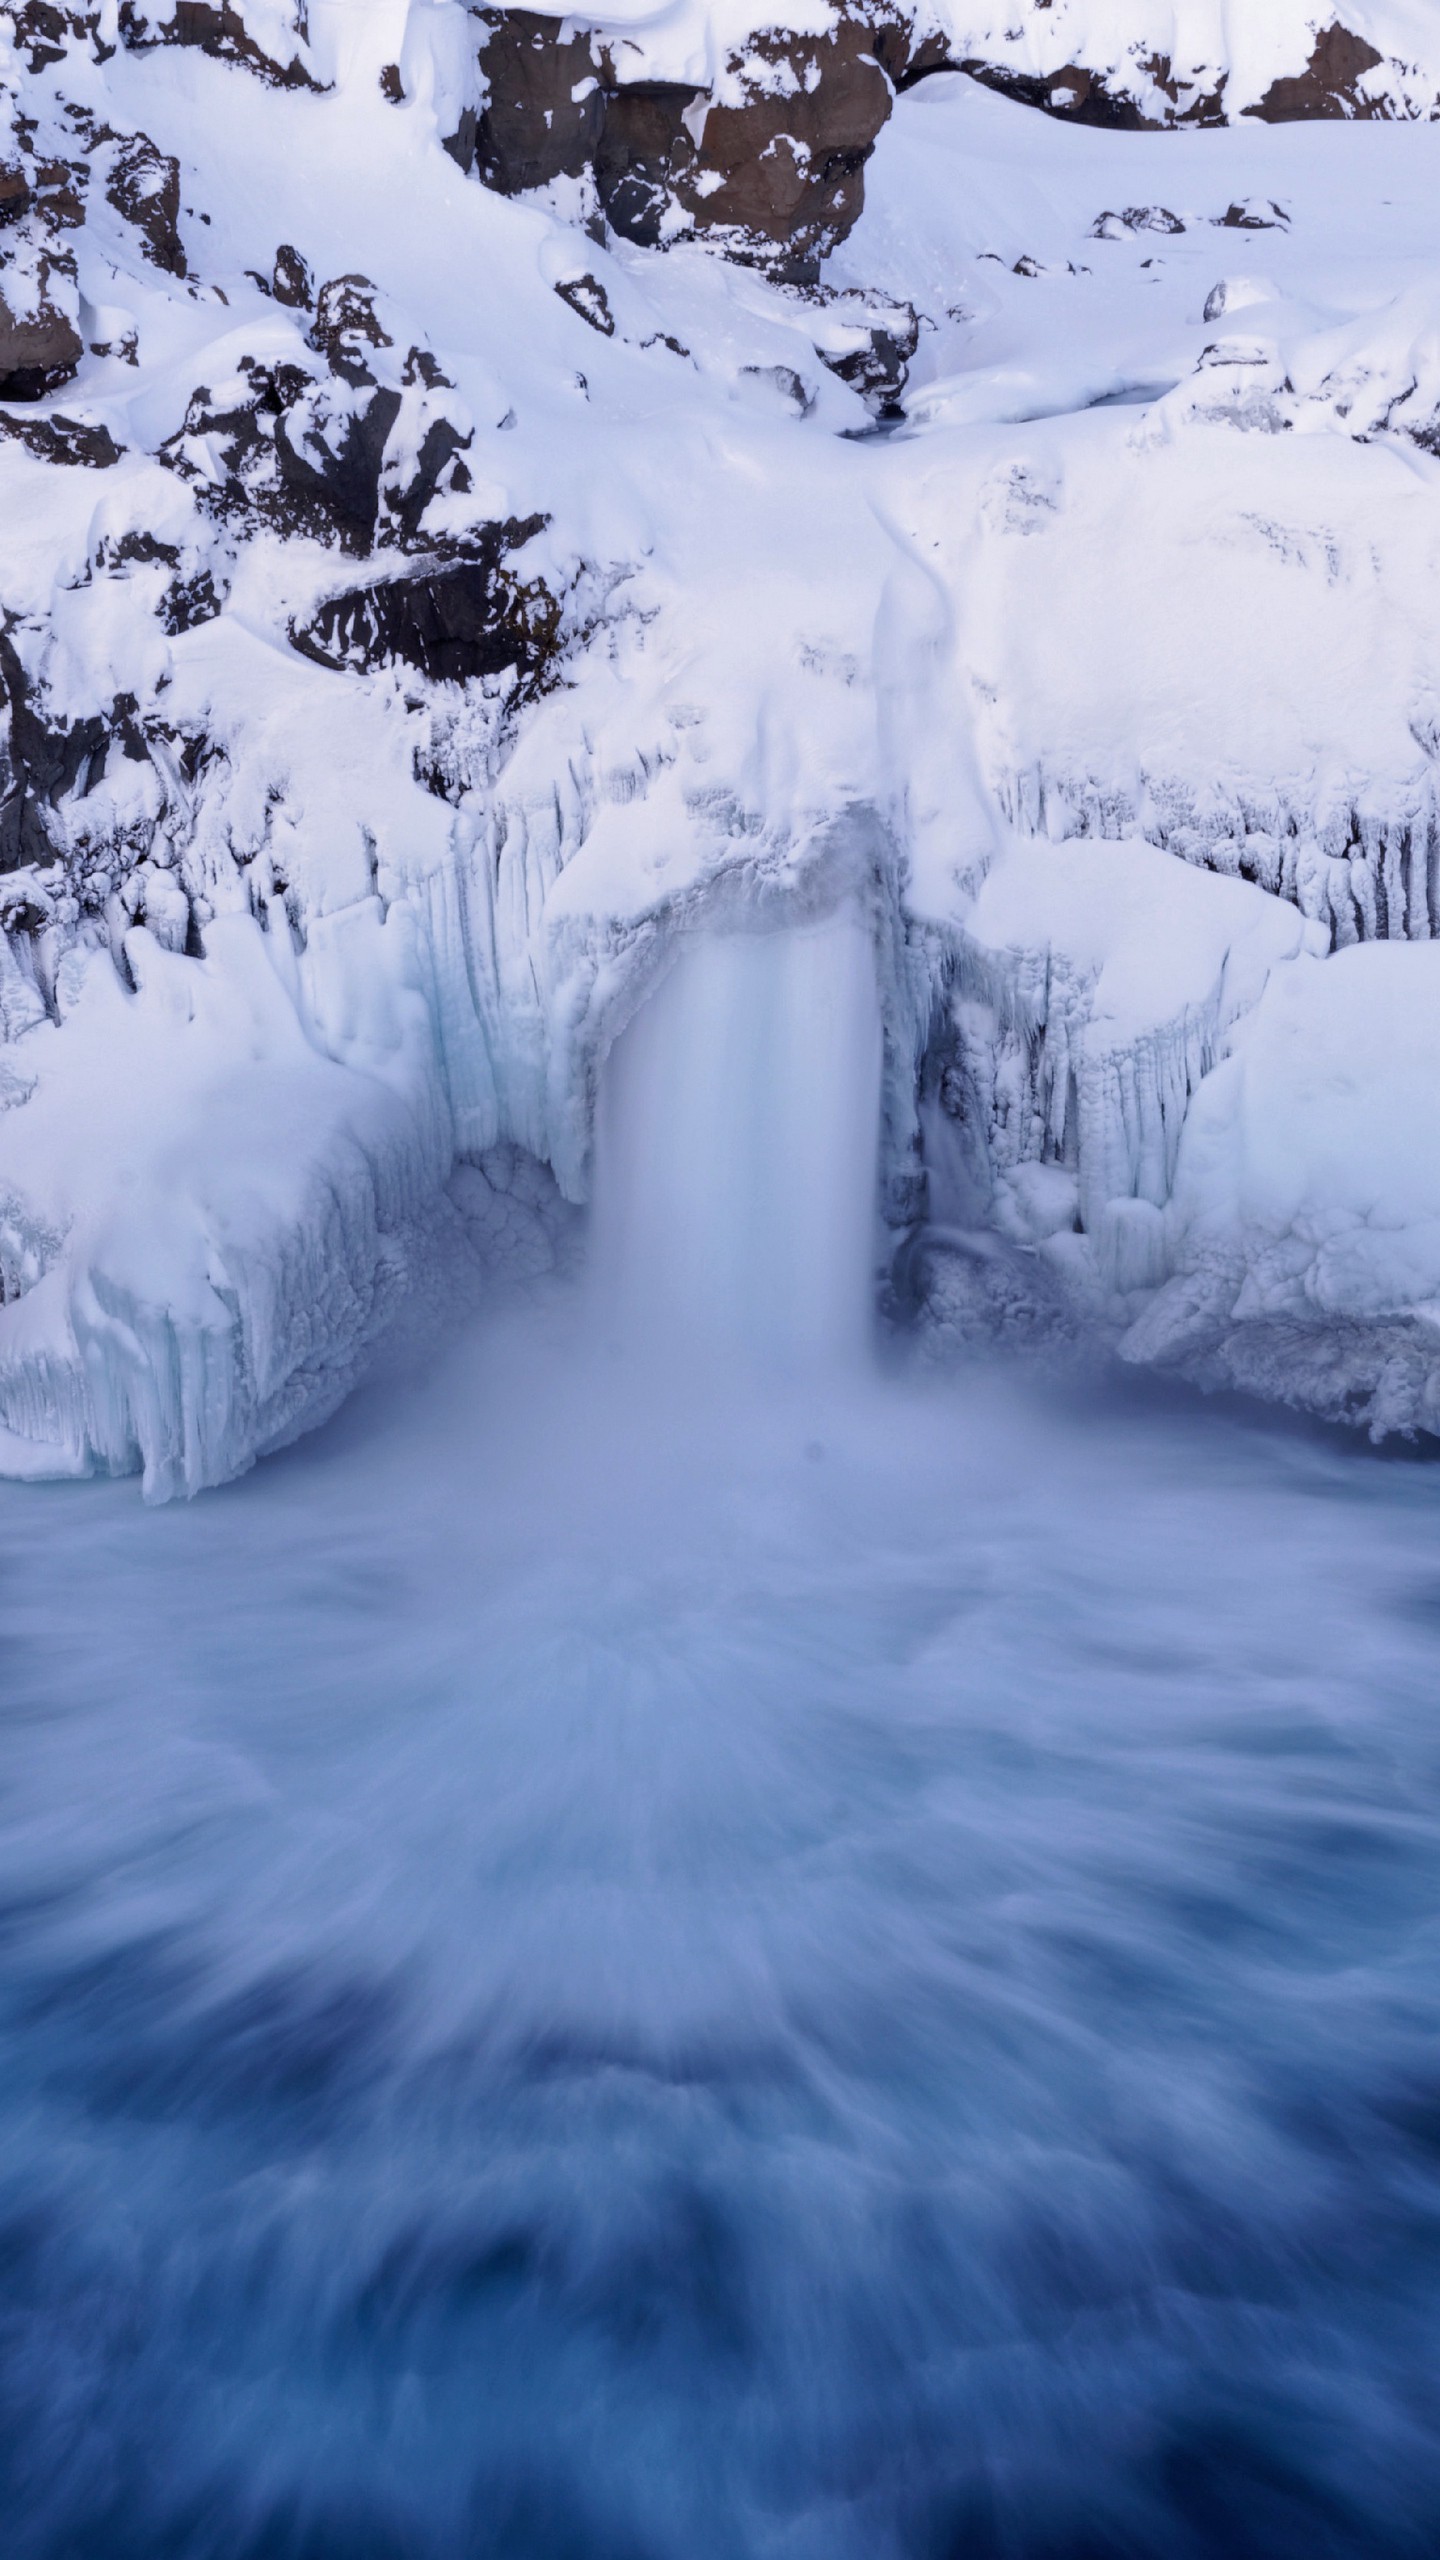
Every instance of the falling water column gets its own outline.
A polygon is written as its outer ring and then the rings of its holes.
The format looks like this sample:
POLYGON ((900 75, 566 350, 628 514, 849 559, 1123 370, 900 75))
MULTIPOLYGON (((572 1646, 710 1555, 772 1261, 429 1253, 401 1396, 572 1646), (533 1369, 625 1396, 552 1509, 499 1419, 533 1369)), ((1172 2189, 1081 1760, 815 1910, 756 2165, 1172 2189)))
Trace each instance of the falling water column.
POLYGON ((872 940, 858 914, 847 909, 817 924, 762 932, 694 933, 611 1053, 602 1089, 596 1175, 596 1264, 609 1332, 636 1349, 674 1358, 731 1356, 784 1370, 854 1362, 863 1357, 871 1326, 881 1070, 881 1031, 872 940))

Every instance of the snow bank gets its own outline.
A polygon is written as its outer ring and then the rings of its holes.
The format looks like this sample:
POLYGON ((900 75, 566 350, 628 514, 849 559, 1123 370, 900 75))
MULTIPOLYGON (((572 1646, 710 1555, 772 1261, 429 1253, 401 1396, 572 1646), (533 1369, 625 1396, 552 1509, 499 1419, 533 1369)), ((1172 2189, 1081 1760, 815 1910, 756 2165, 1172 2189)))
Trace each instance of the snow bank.
POLYGON ((1430 208, 1439 171, 1433 128, 1250 130, 1188 137, 1067 133, 956 80, 937 79, 903 100, 876 154, 868 208, 838 267, 909 293, 936 325, 922 333, 906 430, 888 456, 897 519, 954 604, 956 718, 973 722, 982 774, 1013 824, 1052 837, 1141 834, 1191 862, 1240 876, 1294 902, 1337 940, 1430 935, 1440 924, 1440 815, 1435 791, 1440 613, 1431 565, 1440 468, 1423 440, 1435 291, 1430 208))
POLYGON ((322 990, 335 1055, 321 1045, 313 1011, 284 987, 258 925, 238 917, 211 926, 203 960, 167 953, 143 926, 126 935, 127 991, 104 951, 75 952, 62 970, 58 1022, 38 1021, 4 1052, 6 1114, 0 1165, 0 1454, 11 1473, 143 1472, 152 1499, 218 1482, 335 1409, 405 1283, 405 1252, 450 1164, 449 1132, 406 933, 370 905, 333 919, 322 967, 312 954, 305 975, 322 990))
POLYGON ((1440 1430, 1440 1149, 1433 1124, 1440 1085, 1440 950, 1376 945, 1280 968, 1236 1037, 1234 1052, 1200 1087, 1185 1127, 1167 1226, 1175 1274, 1125 1338, 1127 1358, 1187 1369, 1211 1382, 1258 1388, 1373 1428, 1440 1430))

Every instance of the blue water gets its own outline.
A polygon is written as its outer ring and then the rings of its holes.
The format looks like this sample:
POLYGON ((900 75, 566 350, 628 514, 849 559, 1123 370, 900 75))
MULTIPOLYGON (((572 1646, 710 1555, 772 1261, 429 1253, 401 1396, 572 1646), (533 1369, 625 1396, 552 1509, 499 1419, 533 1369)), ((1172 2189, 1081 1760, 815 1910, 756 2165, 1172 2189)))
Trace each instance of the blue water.
POLYGON ((1247 1415, 978 1372, 799 1395, 656 1394, 571 1352, 562 1306, 476 1333, 431 1379, 373 1392, 313 1442, 196 1506, 147 1513, 129 1485, 6 1490, 0 1500, 0 2539, 7 2560, 1003 2560, 1392 2560, 1440 2550, 1440 1471, 1247 1415))

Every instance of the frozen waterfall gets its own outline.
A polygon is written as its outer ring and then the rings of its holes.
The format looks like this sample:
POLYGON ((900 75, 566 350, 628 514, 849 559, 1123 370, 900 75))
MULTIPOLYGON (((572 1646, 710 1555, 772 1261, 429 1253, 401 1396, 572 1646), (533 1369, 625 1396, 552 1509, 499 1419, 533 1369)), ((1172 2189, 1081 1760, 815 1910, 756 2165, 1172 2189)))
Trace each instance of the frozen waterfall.
POLYGON ((843 1363, 862 1354, 871 1319, 881 1067, 881 1029, 872 940, 852 907, 819 922, 764 932, 699 932, 687 938, 667 975, 617 1041, 606 1064, 597 1131, 595 1263, 611 1336, 662 1361, 698 1354, 792 1367, 843 1363))

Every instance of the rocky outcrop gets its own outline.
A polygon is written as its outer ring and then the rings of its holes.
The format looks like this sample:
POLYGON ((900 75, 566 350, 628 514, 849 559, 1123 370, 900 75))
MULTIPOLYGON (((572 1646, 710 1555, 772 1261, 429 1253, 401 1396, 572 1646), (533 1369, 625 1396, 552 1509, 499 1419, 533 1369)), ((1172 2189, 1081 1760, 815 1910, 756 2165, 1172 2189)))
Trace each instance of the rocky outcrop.
POLYGON ((109 712, 66 722, 48 716, 8 630, 0 632, 0 704, 8 715, 0 735, 0 874, 54 859, 48 814, 72 793, 84 794, 102 774, 112 751, 133 761, 144 761, 149 752, 135 720, 134 696, 118 696, 109 712))
POLYGON ((374 289, 364 277, 348 274, 322 286, 307 339, 296 338, 294 360, 242 355, 230 381, 196 388, 180 429, 161 448, 160 458, 192 486, 201 504, 214 516, 328 541, 359 554, 378 542, 405 546, 423 540, 422 519, 438 491, 463 492, 470 485, 462 458, 474 430, 430 351, 410 347, 402 362, 377 310, 374 289))
POLYGON ((1095 67, 1071 61, 1041 76, 980 56, 950 57, 932 40, 903 62, 896 86, 907 87, 933 70, 960 69, 987 87, 1065 121, 1101 129, 1123 131, 1222 126, 1227 122, 1225 73, 1210 82, 1179 77, 1168 54, 1154 53, 1136 62, 1130 79, 1118 79, 1095 67))
POLYGON ((1385 58, 1367 41, 1337 21, 1317 36, 1308 64, 1299 76, 1275 80, 1261 101, 1244 112, 1269 122, 1385 116, 1393 111, 1380 89, 1367 96, 1360 87, 1367 73, 1380 69, 1385 58))
POLYGON ((88 163, 42 159, 33 149, 35 126, 28 117, 3 118, 8 101, 0 90, 0 400, 31 402, 70 380, 82 356, 75 258, 67 236, 83 219, 88 163))
POLYGON ((111 138, 104 181, 106 198, 111 207, 138 230, 146 257, 159 269, 181 278, 187 274, 187 259, 179 236, 180 190, 178 161, 161 152, 144 133, 134 133, 117 142, 111 138))
POLYGON ((555 657, 560 631, 560 605, 540 580, 520 581, 507 566, 505 557, 543 528, 539 517, 485 526, 467 546, 469 556, 459 560, 433 560, 328 598, 306 623, 291 628, 293 646, 318 663, 333 669, 363 670, 399 661, 436 682, 460 683, 515 671, 533 690, 555 657))
POLYGON ((281 244, 277 250, 269 286, 274 299, 286 308, 309 309, 313 306, 313 282, 307 262, 291 244, 281 244))
POLYGON ((78 297, 73 256, 38 208, 8 226, 0 238, 0 400, 35 401, 73 377, 83 351, 78 325, 78 297))
POLYGON ((44 416, 0 414, 0 436, 20 443, 36 459, 56 465, 108 470, 121 460, 122 450, 103 423, 72 418, 58 413, 44 416))
POLYGON ((120 37, 128 49, 141 50, 164 44, 194 47, 219 59, 240 63, 273 85, 311 89, 322 87, 305 60, 306 40, 303 7, 296 12, 290 31, 291 41, 268 51, 233 0, 176 0, 167 12, 161 0, 153 8, 144 0, 121 0, 119 23, 120 37))
MULTIPOLYGON (((863 169, 897 92, 938 71, 962 70, 1003 93, 1073 123, 1127 130, 1223 125, 1237 112, 1224 68, 1187 69, 1166 52, 1136 45, 1122 63, 1070 60, 1041 73, 1016 56, 1021 29, 984 53, 902 8, 840 9, 828 31, 806 34, 763 28, 731 54, 710 87, 636 75, 637 47, 601 30, 523 10, 487 9, 482 65, 489 96, 476 125, 452 136, 448 148, 500 193, 521 193, 568 178, 592 184, 597 213, 621 237, 649 247, 697 235, 789 282, 812 282, 827 251, 848 234, 863 205, 863 169)), ((1237 110, 1270 121, 1396 112, 1388 87, 1366 83, 1383 61, 1374 47, 1338 21, 1316 36, 1307 67, 1237 110)))
POLYGON ((489 12, 483 63, 489 95, 475 138, 475 162, 485 184, 515 194, 567 177, 590 177, 607 224, 622 237, 648 247, 697 234, 788 281, 811 282, 826 251, 849 232, 863 204, 863 168, 890 110, 894 90, 877 54, 875 29, 859 18, 843 16, 824 34, 799 36, 771 28, 753 37, 743 55, 732 55, 717 89, 625 77, 615 41, 524 11, 489 12))
POLYGON ((901 417, 901 397, 919 341, 919 318, 912 305, 884 302, 852 290, 821 296, 825 317, 815 327, 816 350, 830 371, 861 394, 880 418, 901 417))
POLYGON ((71 315, 46 291, 15 310, 4 289, 5 278, 0 274, 0 400, 34 401, 72 379, 83 351, 79 334, 71 315))
POLYGON ((490 94, 472 141, 474 163, 484 183, 508 195, 549 184, 558 177, 580 177, 593 163, 603 128, 606 103, 596 38, 587 30, 571 35, 560 22, 523 9, 485 12, 483 64, 490 94))
POLYGON ((32 76, 63 59, 71 43, 87 46, 98 61, 114 50, 113 39, 107 43, 101 32, 102 7, 98 4, 92 8, 58 6, 55 0, 20 0, 12 15, 15 45, 32 76))
MULTIPOLYGON (((972 17, 967 33, 949 35, 902 17, 876 36, 876 51, 898 90, 940 70, 962 70, 991 88, 1066 121, 1116 130, 1219 126, 1242 115, 1270 122, 1440 113, 1440 101, 1417 93, 1418 66, 1385 57, 1371 42, 1338 19, 1321 30, 1311 21, 1312 50, 1294 73, 1275 78, 1259 98, 1234 95, 1231 71, 1215 61, 1186 65, 1169 51, 1136 40, 1116 59, 1109 21, 1097 16, 1094 40, 1108 50, 1084 59, 1084 39, 1078 56, 1041 69, 1047 51, 1042 37, 1027 41, 1026 10, 1017 7, 1007 24, 996 17, 989 32, 995 40, 982 51, 974 39, 980 32, 972 17)), ((1032 11, 1049 12, 1051 0, 1031 0, 1032 11)), ((956 12, 963 31, 968 13, 956 12)))

